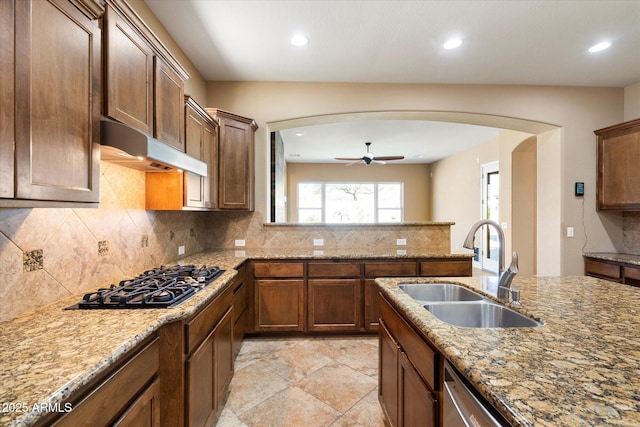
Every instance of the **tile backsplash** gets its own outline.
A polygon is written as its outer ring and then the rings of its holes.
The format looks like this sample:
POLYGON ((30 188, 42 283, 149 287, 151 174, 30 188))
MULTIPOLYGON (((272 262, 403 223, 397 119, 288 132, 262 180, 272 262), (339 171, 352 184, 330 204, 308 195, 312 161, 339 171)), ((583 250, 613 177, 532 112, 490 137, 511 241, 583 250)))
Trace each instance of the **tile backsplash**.
POLYGON ((266 225, 260 212, 236 212, 148 211, 144 209, 145 176, 143 172, 101 161, 100 191, 101 200, 99 208, 60 208, 0 209, 0 269, 3 279, 0 285, 0 321, 10 319, 47 304, 120 281, 155 266, 173 263, 178 259, 178 246, 185 246, 185 257, 209 248, 234 248, 236 239, 245 240, 246 248, 311 248, 315 239, 322 239, 325 248, 396 248, 396 239, 406 239, 408 248, 425 249, 432 253, 448 253, 450 246, 449 225, 355 226, 318 226, 266 225))
POLYGON ((207 247, 210 214, 194 212, 170 212, 148 211, 144 210, 144 173, 102 161, 100 187, 101 199, 100 208, 58 208, 0 209, 0 269, 3 279, 0 289, 0 320, 10 319, 22 313, 57 300, 113 283, 157 265, 173 262, 177 258, 178 246, 185 245, 186 256, 200 251, 207 247))
POLYGON ((624 252, 629 254, 640 255, 640 212, 625 212, 623 215, 623 242, 624 252))

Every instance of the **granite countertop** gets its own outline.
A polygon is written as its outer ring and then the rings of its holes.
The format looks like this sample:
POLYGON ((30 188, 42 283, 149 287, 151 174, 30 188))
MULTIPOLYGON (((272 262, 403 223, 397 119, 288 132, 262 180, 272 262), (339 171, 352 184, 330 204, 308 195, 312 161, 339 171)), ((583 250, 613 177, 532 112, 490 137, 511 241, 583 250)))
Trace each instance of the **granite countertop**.
POLYGON ((74 296, 0 324, 0 426, 30 426, 44 414, 39 411, 38 405, 54 406, 105 371, 128 351, 154 334, 164 324, 189 317, 219 294, 236 274, 235 268, 248 259, 280 259, 381 258, 469 258, 470 254, 432 254, 406 248, 399 255, 395 249, 355 250, 325 250, 321 253, 313 250, 262 250, 249 248, 242 250, 210 250, 179 260, 179 264, 216 265, 227 271, 210 285, 177 307, 166 309, 99 310, 64 310, 80 301, 82 294, 74 296))
POLYGON ((640 255, 627 254, 619 253, 585 253, 584 256, 596 259, 621 263, 636 265, 640 265, 640 255))
POLYGON ((440 321, 398 288, 398 284, 410 282, 454 282, 479 290, 488 295, 495 295, 495 285, 487 285, 478 278, 416 279, 395 279, 385 278, 376 280, 382 291, 415 326, 422 330, 450 362, 474 384, 478 390, 515 426, 580 426, 589 425, 640 426, 640 289, 590 277, 516 277, 512 287, 521 290, 521 306, 513 308, 545 322, 544 326, 533 328, 480 329, 456 327, 440 321))

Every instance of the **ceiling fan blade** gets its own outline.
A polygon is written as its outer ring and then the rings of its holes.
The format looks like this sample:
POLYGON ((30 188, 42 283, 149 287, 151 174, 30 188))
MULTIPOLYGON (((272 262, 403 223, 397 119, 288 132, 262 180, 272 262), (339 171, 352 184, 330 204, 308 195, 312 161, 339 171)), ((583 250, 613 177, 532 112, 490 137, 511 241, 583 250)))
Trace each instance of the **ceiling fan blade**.
POLYGON ((378 158, 372 160, 372 163, 374 163, 382 165, 386 164, 386 162, 382 160, 378 160, 378 158))
POLYGON ((404 159, 404 156, 377 156, 372 159, 374 160, 379 160, 383 161, 396 160, 400 160, 404 159))
POLYGON ((334 158, 335 160, 350 161, 359 161, 362 159, 360 158, 334 158))
POLYGON ((344 166, 350 166, 362 163, 365 163, 360 159, 356 159, 358 160, 350 163, 348 163, 344 166))

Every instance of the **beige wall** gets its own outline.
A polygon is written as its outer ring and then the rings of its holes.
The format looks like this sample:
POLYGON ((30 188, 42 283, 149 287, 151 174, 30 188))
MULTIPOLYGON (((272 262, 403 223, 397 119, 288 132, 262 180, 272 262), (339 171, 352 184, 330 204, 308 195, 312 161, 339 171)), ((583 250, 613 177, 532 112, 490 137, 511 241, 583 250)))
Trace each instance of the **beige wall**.
MULTIPOLYGON (((523 167, 531 167, 531 163, 527 164, 516 154, 524 141, 535 140, 529 133, 502 130, 497 138, 432 164, 431 173, 432 217, 434 221, 450 220, 455 222, 451 229, 451 250, 456 251, 462 250, 462 243, 472 225, 481 218, 482 166, 494 162, 499 162, 500 179, 500 224, 504 224, 506 265, 510 262, 512 249, 519 252, 522 273, 532 275, 536 270, 536 260, 535 245, 525 239, 536 240, 535 225, 521 216, 524 208, 537 200, 535 181, 532 188, 525 188, 526 180, 535 175, 535 170, 527 172, 523 167), (520 169, 514 170, 515 164, 520 169)), ((535 166, 535 151, 532 158, 535 166)))
POLYGON ((429 212, 429 165, 422 164, 388 165, 355 166, 347 167, 342 164, 321 164, 287 163, 288 186, 287 193, 289 222, 297 222, 296 210, 297 202, 296 190, 298 182, 304 181, 331 182, 339 181, 346 182, 404 182, 404 221, 430 221, 429 212))
POLYGON ((462 115, 469 113, 484 115, 492 125, 514 130, 543 135, 539 145, 543 159, 537 166, 543 173, 538 176, 538 221, 545 220, 545 227, 538 230, 539 238, 548 245, 548 259, 537 261, 546 267, 545 273, 570 275, 583 273, 582 248, 586 251, 616 251, 622 248, 621 215, 603 215, 595 211, 596 156, 594 130, 622 121, 624 117, 624 88, 520 86, 376 84, 266 82, 207 82, 207 97, 218 101, 215 106, 255 118, 260 126, 256 138, 257 209, 264 213, 267 205, 268 135, 271 130, 270 124, 295 118, 355 112, 388 111, 452 112, 462 115), (573 197, 573 183, 577 181, 585 182, 586 194, 583 200, 573 197), (547 136, 541 131, 532 132, 527 122, 550 124, 547 136), (575 227, 575 238, 567 238, 563 231, 567 224, 575 227))
POLYGON ((640 82, 631 85, 624 88, 624 120, 627 121, 636 119, 640 118, 640 82))

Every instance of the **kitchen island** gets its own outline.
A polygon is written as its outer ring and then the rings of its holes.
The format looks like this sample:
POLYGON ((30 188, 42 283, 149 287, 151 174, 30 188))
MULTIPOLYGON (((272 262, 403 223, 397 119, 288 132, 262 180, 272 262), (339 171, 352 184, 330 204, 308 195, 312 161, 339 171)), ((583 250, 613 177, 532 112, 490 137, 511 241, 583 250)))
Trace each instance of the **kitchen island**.
POLYGON ((640 289, 589 277, 516 277, 512 286, 521 291, 521 305, 514 308, 544 322, 543 326, 534 328, 484 329, 456 327, 437 319, 397 286, 402 283, 429 282, 450 282, 459 283, 490 296, 495 294, 495 286, 476 278, 460 278, 441 280, 422 278, 415 280, 385 278, 376 280, 381 293, 404 318, 432 342, 440 353, 514 426, 582 426, 589 425, 640 426, 640 289))

